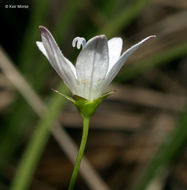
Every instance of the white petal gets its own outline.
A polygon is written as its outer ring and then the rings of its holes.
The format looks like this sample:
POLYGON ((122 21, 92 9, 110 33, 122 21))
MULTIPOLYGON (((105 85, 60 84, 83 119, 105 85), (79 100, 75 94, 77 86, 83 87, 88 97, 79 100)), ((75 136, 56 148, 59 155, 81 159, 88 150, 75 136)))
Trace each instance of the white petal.
POLYGON ((151 38, 155 37, 157 36, 153 35, 151 36, 150 36, 144 39, 138 43, 134 45, 130 48, 128 49, 122 54, 120 58, 117 62, 111 69, 107 74, 106 79, 104 86, 107 87, 118 73, 122 67, 129 56, 136 50, 144 43, 151 38))
POLYGON ((121 54, 123 42, 121 38, 117 37, 113 38, 108 41, 109 55, 109 64, 108 73, 110 70, 113 66, 118 60, 121 54))
POLYGON ((108 50, 108 46, 106 37, 104 35, 100 35, 93 38, 89 40, 84 48, 80 53, 77 60, 76 66, 77 76, 78 81, 79 79, 80 86, 82 89, 80 87, 80 90, 81 96, 87 99, 92 100, 96 98, 96 97, 100 95, 101 91, 100 87, 106 75, 108 68, 109 63, 108 50))
POLYGON ((39 49, 45 56, 49 61, 49 58, 45 49, 42 42, 37 41, 36 44, 39 49))
POLYGON ((44 27, 42 26, 40 26, 41 34, 43 44, 43 48, 41 45, 40 48, 42 47, 42 52, 47 54, 49 60, 51 64, 56 71, 64 81, 66 85, 70 88, 70 89, 74 94, 76 83, 76 74, 75 69, 71 62, 66 58, 64 56, 59 48, 50 32, 44 27), (43 49, 44 46, 45 52, 43 49))
POLYGON ((66 61, 69 65, 71 67, 71 71, 72 70, 75 77, 76 79, 77 77, 75 66, 70 62, 72 61, 70 61, 65 57, 64 57, 66 61))

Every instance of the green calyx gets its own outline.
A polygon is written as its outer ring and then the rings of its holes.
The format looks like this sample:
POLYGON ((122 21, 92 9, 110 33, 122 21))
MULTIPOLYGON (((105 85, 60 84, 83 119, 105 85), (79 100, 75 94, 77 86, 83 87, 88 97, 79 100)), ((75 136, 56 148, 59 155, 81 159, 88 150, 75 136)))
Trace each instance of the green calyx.
POLYGON ((92 101, 90 101, 81 97, 74 95, 73 98, 75 101, 76 102, 73 102, 76 107, 80 113, 83 117, 89 117, 93 115, 95 113, 96 109, 103 100, 104 99, 106 98, 113 93, 113 91, 109 91, 111 92, 108 92, 104 94, 100 97, 92 101))
POLYGON ((95 113, 96 109, 103 100, 104 99, 111 95, 115 91, 110 91, 104 94, 100 97, 92 101, 90 101, 86 99, 76 95, 73 95, 73 97, 70 97, 63 94, 55 90, 52 90, 55 92, 61 95, 65 98, 72 102, 76 107, 77 109, 80 113, 82 117, 89 117, 93 115, 95 113))
POLYGON ((74 104, 80 113, 83 117, 88 117, 92 116, 95 112, 96 109, 102 101, 103 100, 99 98, 94 100, 95 101, 89 101, 81 97, 75 95, 74 97, 73 95, 74 100, 75 100, 74 104))

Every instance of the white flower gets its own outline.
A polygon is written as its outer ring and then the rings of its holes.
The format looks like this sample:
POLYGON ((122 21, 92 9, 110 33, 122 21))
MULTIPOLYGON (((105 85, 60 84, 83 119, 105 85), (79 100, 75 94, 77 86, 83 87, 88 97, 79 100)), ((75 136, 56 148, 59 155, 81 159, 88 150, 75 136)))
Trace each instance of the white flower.
POLYGON ((52 66, 59 75, 64 81, 64 82, 69 88, 73 94, 84 98, 91 101, 100 97, 103 93, 106 88, 111 82, 117 74, 122 67, 129 56, 139 47, 145 42, 149 39, 156 36, 150 36, 144 39, 127 50, 121 55, 122 46, 123 42, 121 38, 116 37, 111 39, 108 42, 105 35, 96 36, 87 41, 83 38, 77 37, 72 42, 73 47, 77 46, 78 50, 82 45, 82 49, 79 55, 75 66, 63 55, 61 51, 50 32, 44 27, 40 25, 42 42, 35 42, 40 50, 46 57, 49 61, 52 66))

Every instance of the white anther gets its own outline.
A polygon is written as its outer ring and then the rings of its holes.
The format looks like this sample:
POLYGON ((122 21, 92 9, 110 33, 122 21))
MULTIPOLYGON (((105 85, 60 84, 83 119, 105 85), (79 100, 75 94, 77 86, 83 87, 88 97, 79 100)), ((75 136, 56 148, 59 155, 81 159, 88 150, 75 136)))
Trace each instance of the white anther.
POLYGON ((82 37, 77 37, 73 39, 72 44, 73 47, 77 47, 77 49, 80 49, 82 44, 82 48, 84 48, 86 44, 86 40, 82 37))

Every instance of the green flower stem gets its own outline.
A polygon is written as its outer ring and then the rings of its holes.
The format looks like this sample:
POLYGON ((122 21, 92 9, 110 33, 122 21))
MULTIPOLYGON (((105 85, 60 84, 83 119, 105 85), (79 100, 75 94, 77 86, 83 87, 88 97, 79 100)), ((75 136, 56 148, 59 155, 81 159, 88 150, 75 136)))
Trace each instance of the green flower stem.
POLYGON ((81 142, 79 150, 76 161, 73 172, 71 178, 68 190, 73 190, 75 184, 79 169, 80 165, 84 152, 87 140, 89 128, 89 125, 90 117, 83 117, 83 130, 81 142))

